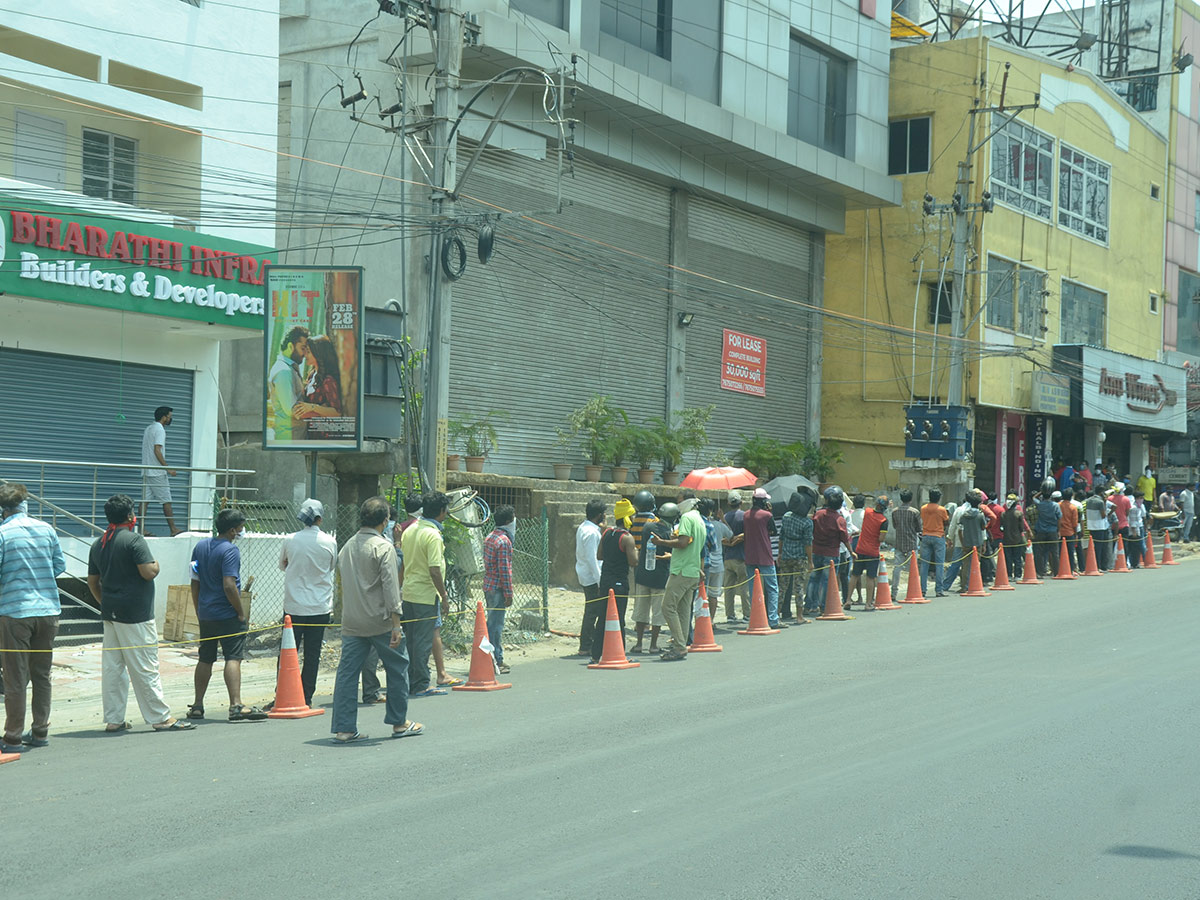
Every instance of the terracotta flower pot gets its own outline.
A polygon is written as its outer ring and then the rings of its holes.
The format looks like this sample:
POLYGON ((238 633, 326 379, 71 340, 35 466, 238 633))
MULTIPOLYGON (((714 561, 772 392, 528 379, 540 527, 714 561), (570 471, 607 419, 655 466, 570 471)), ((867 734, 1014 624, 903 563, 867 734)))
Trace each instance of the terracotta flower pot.
POLYGON ((468 456, 466 458, 466 471, 472 473, 483 473, 483 466, 485 457, 479 456, 480 457, 468 456))
POLYGON ((587 465, 585 468, 585 476, 587 481, 592 482, 599 482, 603 467, 598 465, 587 465))
POLYGON ((682 477, 681 473, 674 471, 663 471, 663 481, 664 485, 673 486, 677 486, 680 482, 682 477))
POLYGON ((638 479, 640 484, 652 484, 654 481, 654 477, 655 473, 653 469, 638 469, 638 479))
POLYGON ((612 483, 623 484, 627 482, 629 471, 628 467, 622 467, 614 466, 612 469, 612 483))
POLYGON ((554 479, 562 481, 567 481, 571 480, 573 466, 570 464, 554 464, 554 479))
POLYGON ((461 456, 458 454, 449 454, 446 458, 446 467, 447 471, 460 471, 460 464, 461 456))

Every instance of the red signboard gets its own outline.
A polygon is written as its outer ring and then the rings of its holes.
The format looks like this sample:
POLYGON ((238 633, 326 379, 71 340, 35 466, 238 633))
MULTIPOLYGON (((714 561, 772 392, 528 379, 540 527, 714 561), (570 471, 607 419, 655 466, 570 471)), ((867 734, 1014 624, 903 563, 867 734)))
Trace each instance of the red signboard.
POLYGON ((726 329, 723 333, 721 388, 765 398, 766 341, 761 338, 726 329))

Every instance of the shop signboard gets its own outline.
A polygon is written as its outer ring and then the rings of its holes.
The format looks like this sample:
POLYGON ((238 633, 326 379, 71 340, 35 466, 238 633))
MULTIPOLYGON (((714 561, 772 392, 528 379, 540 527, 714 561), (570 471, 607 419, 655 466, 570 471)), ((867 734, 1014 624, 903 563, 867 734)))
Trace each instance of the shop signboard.
POLYGON ((1048 448, 1048 422, 1046 418, 1038 416, 1031 416, 1027 418, 1028 450, 1030 456, 1032 481, 1034 485, 1039 485, 1045 479, 1049 471, 1048 448))
POLYGON ((1071 398, 1070 381, 1069 376, 1040 371, 1032 373, 1032 408, 1034 412, 1045 415, 1051 415, 1068 417, 1071 413, 1070 404, 1071 398))
POLYGON ((0 194, 0 291, 6 297, 25 297, 251 329, 263 327, 263 270, 270 262, 267 248, 149 222, 121 219, 95 211, 83 211, 0 194))
POLYGON ((724 328, 723 337, 722 366, 720 386, 723 389, 765 398, 766 341, 762 338, 724 328))
POLYGON ((266 311, 264 326, 264 449, 359 450, 362 438, 362 386, 360 376, 364 334, 362 326, 362 267, 268 266, 265 273, 266 311))
POLYGON ((1187 431, 1187 383, 1185 369, 1097 348, 1083 347, 1081 384, 1082 418, 1180 433, 1187 431))

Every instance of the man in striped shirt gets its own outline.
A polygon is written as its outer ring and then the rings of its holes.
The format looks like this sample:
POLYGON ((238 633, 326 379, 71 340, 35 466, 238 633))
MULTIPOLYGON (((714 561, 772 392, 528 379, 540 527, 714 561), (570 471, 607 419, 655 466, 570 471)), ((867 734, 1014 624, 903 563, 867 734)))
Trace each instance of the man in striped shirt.
POLYGON ((511 669, 503 660, 501 637, 507 607, 511 607, 513 600, 512 568, 513 540, 515 533, 515 518, 513 506, 507 505, 498 508, 494 514, 494 529, 485 541, 483 549, 484 565, 484 588, 488 641, 492 646, 492 652, 498 671, 506 675, 511 669))
POLYGON ((27 490, 23 484, 0 484, 0 652, 0 662, 3 668, 6 718, 0 752, 21 752, 24 746, 47 747, 51 699, 51 652, 61 610, 56 577, 65 571, 65 562, 55 531, 50 525, 27 516, 27 490), (32 679, 32 728, 24 732, 26 713, 26 689, 32 679))

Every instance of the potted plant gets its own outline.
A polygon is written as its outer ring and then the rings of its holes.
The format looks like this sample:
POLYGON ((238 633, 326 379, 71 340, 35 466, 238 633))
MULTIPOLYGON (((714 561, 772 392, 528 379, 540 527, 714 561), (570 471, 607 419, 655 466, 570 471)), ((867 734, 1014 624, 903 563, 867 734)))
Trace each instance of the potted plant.
POLYGON ((651 467, 652 463, 660 454, 660 448, 656 433, 649 428, 641 426, 632 426, 630 430, 630 447, 629 452, 630 458, 638 463, 638 479, 640 484, 649 484, 654 482, 654 472, 651 467))
POLYGON ((701 451, 708 446, 708 427, 716 408, 715 404, 702 407, 688 407, 676 412, 676 427, 684 454, 691 453, 693 460, 693 468, 700 468, 701 451))
POLYGON ((798 442, 796 446, 802 448, 800 463, 801 473, 819 484, 823 484, 832 481, 836 466, 841 464, 844 460, 844 456, 836 444, 832 443, 823 447, 818 440, 810 443, 798 442))
POLYGON ((465 420, 460 417, 455 417, 448 420, 447 431, 447 446, 446 471, 460 471, 461 465, 461 454, 451 451, 458 449, 462 439, 465 420))
POLYGON ((744 444, 737 454, 737 463, 753 472, 761 479, 765 481, 779 476, 796 472, 799 467, 799 453, 794 445, 785 445, 779 440, 757 431, 750 435, 740 434, 744 444))
POLYGON ((481 416, 467 413, 455 421, 456 436, 465 452, 467 472, 482 473, 484 462, 487 456, 498 447, 498 436, 495 425, 507 416, 507 412, 500 410, 490 410, 481 416))
MULTIPOLYGON (((556 446, 563 448, 565 459, 575 454, 571 451, 577 452, 577 445, 576 436, 567 429, 560 428, 557 432, 556 446)), ((554 479, 562 481, 570 481, 572 476, 573 462, 553 463, 554 479)))
POLYGON ((677 470, 686 448, 681 431, 664 417, 653 417, 646 421, 657 438, 659 454, 663 464, 663 484, 668 485, 678 485, 682 476, 677 470))
POLYGON ((636 427, 627 424, 614 428, 604 443, 604 458, 612 467, 612 482, 619 484, 627 483, 629 470, 624 464, 631 452, 633 439, 633 432, 636 427))
POLYGON ((607 395, 592 395, 584 405, 573 410, 568 416, 564 433, 581 445, 589 461, 585 468, 587 481, 599 481, 605 459, 607 442, 615 429, 627 427, 628 417, 624 410, 613 405, 607 395))

